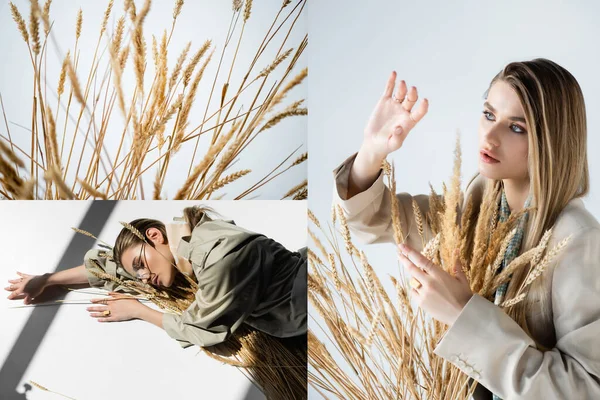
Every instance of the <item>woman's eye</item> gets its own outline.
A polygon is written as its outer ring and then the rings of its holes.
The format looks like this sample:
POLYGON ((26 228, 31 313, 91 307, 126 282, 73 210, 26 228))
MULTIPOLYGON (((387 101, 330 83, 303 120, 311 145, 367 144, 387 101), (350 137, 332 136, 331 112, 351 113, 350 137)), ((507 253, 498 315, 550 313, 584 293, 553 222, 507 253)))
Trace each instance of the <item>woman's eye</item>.
POLYGON ((489 112, 486 110, 484 110, 483 113, 486 119, 492 121, 493 121, 493 115, 489 112))
POLYGON ((519 126, 514 124, 512 125, 511 126, 511 130, 516 133, 525 133, 525 131, 519 126))

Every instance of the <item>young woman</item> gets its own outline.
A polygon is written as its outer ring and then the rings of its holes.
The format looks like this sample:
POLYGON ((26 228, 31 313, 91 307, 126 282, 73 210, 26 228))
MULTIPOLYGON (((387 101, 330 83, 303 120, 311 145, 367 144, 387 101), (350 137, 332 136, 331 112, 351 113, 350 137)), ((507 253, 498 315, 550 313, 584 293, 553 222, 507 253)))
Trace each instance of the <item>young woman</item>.
MULTIPOLYGON (((536 59, 531 61, 510 63, 493 78, 486 94, 479 126, 479 172, 468 183, 464 196, 463 210, 470 195, 476 207, 480 205, 485 185, 500 184, 502 188, 498 201, 499 217, 505 220, 509 214, 530 206, 536 209, 524 214, 512 250, 504 255, 505 264, 518 255, 537 245, 545 230, 554 227, 548 249, 571 234, 572 239, 558 259, 533 284, 526 299, 506 313, 490 301, 472 292, 458 262, 455 267, 456 276, 451 275, 420 254, 421 247, 412 209, 413 197, 424 215, 429 209, 428 195, 396 194, 400 208, 401 224, 407 233, 407 246, 400 246, 398 256, 414 280, 412 294, 421 308, 434 318, 448 325, 449 329, 435 349, 436 354, 451 362, 480 384, 474 395, 476 399, 558 398, 563 399, 600 398, 600 223, 585 209, 582 199, 589 191, 587 152, 586 112, 582 92, 575 78, 562 67, 546 59, 536 59)), ((365 243, 394 242, 390 210, 390 191, 383 183, 382 162, 388 154, 401 148, 406 136, 427 113, 428 103, 426 98, 417 105, 418 96, 416 87, 408 88, 402 80, 395 89, 396 74, 392 73, 366 127, 362 148, 334 170, 335 180, 334 203, 340 204, 356 237, 365 243)), ((512 298, 528 272, 523 270, 514 273, 508 285, 497 290, 495 299, 512 298)), ((426 234, 432 237, 430 227, 426 226, 426 234)))
POLYGON ((175 256, 172 252, 165 224, 160 221, 149 219, 134 220, 130 224, 146 238, 145 242, 125 227, 116 239, 111 260, 102 255, 105 250, 92 249, 86 253, 84 265, 56 273, 35 276, 19 273, 20 279, 11 280, 6 290, 10 291, 9 299, 23 298, 28 304, 48 286, 59 284, 67 285, 84 283, 114 291, 126 289, 112 282, 99 279, 89 271, 99 264, 105 272, 122 279, 137 279, 157 287, 171 287, 176 280, 184 280, 181 271, 196 281, 198 285, 195 301, 180 315, 157 311, 133 299, 113 301, 94 299, 93 302, 102 304, 87 308, 91 316, 102 322, 116 322, 139 318, 162 328, 184 348, 192 345, 209 346, 223 342, 243 324, 278 338, 296 338, 289 340, 296 342, 306 334, 306 247, 294 253, 266 236, 238 227, 232 220, 211 219, 208 208, 190 207, 183 210, 190 235, 173 238, 179 241, 175 256))

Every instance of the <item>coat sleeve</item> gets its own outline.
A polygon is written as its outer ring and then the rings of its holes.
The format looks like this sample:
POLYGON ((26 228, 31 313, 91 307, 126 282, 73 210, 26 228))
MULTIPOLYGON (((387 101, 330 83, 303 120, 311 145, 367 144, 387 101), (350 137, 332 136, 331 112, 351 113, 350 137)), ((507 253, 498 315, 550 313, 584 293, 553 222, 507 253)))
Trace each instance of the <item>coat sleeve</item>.
POLYGON ((446 333, 433 352, 451 362, 498 396, 505 399, 596 399, 600 397, 600 229, 592 227, 578 231, 564 250, 554 271, 552 279, 552 310, 557 342, 553 349, 543 352, 537 349, 534 342, 517 323, 498 307, 478 295, 473 295, 454 324, 446 333))
POLYGON ((105 272, 116 277, 121 277, 117 270, 116 264, 100 254, 106 251, 105 250, 97 249, 91 249, 84 255, 84 264, 88 281, 90 286, 110 291, 122 290, 121 286, 113 282, 104 280, 97 277, 93 274, 90 271, 99 267, 105 272))
MULTIPOLYGON (((168 334, 179 342, 182 347, 186 348, 195 344, 204 347, 218 344, 227 340, 253 311, 258 303, 261 291, 262 262, 265 256, 258 245, 250 242, 237 251, 233 251, 211 263, 207 263, 197 274, 199 286, 194 302, 180 315, 169 313, 163 314, 163 327, 168 334)), ((201 254, 192 254, 193 261, 207 258, 201 254)))
MULTIPOLYGON (((384 175, 381 169, 378 177, 372 185, 362 192, 348 199, 348 184, 349 174, 357 154, 357 152, 347 159, 333 171, 334 177, 333 204, 339 204, 342 209, 347 220, 349 229, 361 243, 372 243, 393 242, 393 228, 392 224, 390 190, 384 183, 384 175)), ((395 194, 398 201, 400 222, 408 245, 419 251, 424 247, 417 227, 412 203, 415 199, 424 220, 423 228, 425 239, 434 237, 426 217, 429 207, 429 195, 425 194, 412 195, 405 192, 395 194)), ((471 179, 466 189, 467 193, 474 179, 471 179)), ((440 201, 444 200, 440 194, 440 201)))

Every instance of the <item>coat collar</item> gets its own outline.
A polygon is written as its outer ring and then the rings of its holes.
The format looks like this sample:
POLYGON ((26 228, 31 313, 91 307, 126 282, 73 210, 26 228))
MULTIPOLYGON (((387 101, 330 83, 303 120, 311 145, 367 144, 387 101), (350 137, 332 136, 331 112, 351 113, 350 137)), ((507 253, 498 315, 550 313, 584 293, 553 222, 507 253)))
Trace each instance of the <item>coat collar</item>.
MULTIPOLYGON (((189 260, 191 256, 193 248, 194 247, 191 243, 191 239, 194 234, 193 230, 191 235, 183 236, 179 242, 177 249, 177 254, 182 257, 184 257, 189 260)), ((206 223, 215 221, 205 213, 196 225, 194 230, 198 229, 201 225, 206 223)), ((226 222, 235 225, 235 222, 232 220, 215 220, 226 222)), ((201 244, 212 241, 212 239, 197 243, 195 245, 201 244)))

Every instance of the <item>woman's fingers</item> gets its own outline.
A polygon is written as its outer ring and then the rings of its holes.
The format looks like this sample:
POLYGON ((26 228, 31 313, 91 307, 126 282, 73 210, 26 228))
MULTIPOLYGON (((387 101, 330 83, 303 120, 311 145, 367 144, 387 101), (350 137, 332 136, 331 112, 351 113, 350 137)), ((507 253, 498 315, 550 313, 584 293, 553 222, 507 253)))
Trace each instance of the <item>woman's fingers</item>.
POLYGON ((424 271, 429 275, 434 275, 438 274, 439 270, 437 266, 430 260, 422 254, 409 246, 403 243, 400 247, 400 251, 403 251, 408 259, 417 267, 424 271))
POLYGON ((397 100, 395 101, 401 102, 403 101, 405 97, 407 92, 407 88, 405 80, 401 80, 398 84, 395 95, 394 96, 397 100))
POLYGON ((424 116, 427 113, 429 104, 427 99, 425 97, 420 103, 410 114, 410 118, 414 123, 418 123, 424 116))
POLYGON ((393 70, 389 77, 382 97, 387 99, 391 97, 393 92, 396 76, 396 72, 394 71, 393 70))
POLYGON ((107 304, 107 300, 109 299, 103 298, 94 298, 96 299, 91 299, 90 302, 93 303, 107 304))
POLYGON ((424 271, 415 265, 412 261, 399 251, 398 254, 399 258, 410 274, 423 284, 429 280, 430 276, 424 271))
POLYGON ((410 112, 414 105, 418 99, 418 94, 417 89, 415 86, 411 86, 407 94, 402 103, 402 106, 405 110, 410 112))
POLYGON ((18 279, 9 279, 8 282, 14 284, 22 282, 22 279, 20 278, 18 279))
POLYGON ((88 311, 92 311, 103 312, 109 309, 108 308, 107 306, 97 306, 95 307, 87 307, 86 310, 88 311))
POLYGON ((17 289, 17 286, 13 284, 10 285, 4 288, 4 290, 8 291, 12 291, 11 292, 17 289))

